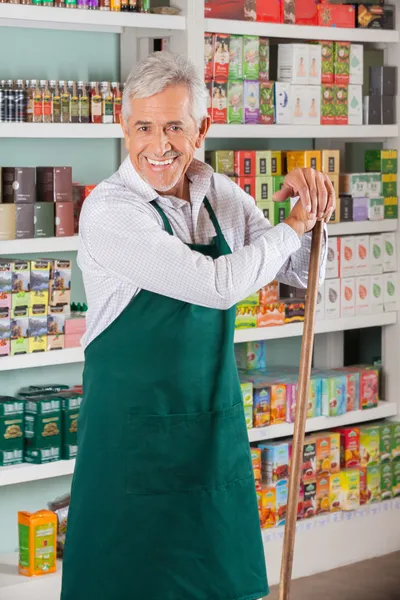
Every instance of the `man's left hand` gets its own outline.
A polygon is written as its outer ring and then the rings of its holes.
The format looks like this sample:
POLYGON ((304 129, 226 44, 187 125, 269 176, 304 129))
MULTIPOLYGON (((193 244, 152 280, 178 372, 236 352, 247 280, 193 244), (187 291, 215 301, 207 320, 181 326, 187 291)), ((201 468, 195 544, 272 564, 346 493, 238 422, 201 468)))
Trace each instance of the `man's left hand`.
POLYGON ((309 221, 314 223, 306 229, 311 230, 317 220, 324 220, 327 224, 336 206, 336 197, 334 188, 328 176, 324 173, 311 168, 297 168, 291 172, 285 177, 282 189, 274 194, 273 200, 278 202, 286 200, 289 197, 299 196, 302 204, 309 216, 309 221))

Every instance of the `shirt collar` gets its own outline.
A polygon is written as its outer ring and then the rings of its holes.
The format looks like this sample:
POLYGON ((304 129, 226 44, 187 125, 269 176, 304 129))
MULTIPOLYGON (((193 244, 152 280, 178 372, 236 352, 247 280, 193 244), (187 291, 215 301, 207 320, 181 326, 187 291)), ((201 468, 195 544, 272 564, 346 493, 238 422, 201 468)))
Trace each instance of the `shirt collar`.
MULTIPOLYGON (((141 201, 149 202, 161 198, 158 194, 147 182, 142 179, 133 166, 129 156, 123 162, 119 169, 119 174, 123 182, 129 190, 140 196, 141 201)), ((200 197, 203 199, 206 195, 210 187, 211 180, 213 173, 213 169, 207 164, 196 159, 193 159, 186 174, 190 182, 190 188, 193 199, 200 197)))

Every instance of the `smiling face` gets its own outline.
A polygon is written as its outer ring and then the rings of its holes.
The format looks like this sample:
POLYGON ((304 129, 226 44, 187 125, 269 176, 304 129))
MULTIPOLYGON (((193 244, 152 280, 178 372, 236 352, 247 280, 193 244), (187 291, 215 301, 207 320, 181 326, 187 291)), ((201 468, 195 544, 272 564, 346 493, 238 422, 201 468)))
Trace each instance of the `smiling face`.
POLYGON ((141 177, 159 193, 183 197, 185 174, 193 158, 196 149, 201 146, 210 125, 209 117, 205 118, 199 127, 193 116, 189 89, 184 85, 177 85, 168 87, 159 93, 147 98, 134 98, 131 102, 131 111, 128 123, 123 122, 125 145, 129 153, 132 164, 141 177))

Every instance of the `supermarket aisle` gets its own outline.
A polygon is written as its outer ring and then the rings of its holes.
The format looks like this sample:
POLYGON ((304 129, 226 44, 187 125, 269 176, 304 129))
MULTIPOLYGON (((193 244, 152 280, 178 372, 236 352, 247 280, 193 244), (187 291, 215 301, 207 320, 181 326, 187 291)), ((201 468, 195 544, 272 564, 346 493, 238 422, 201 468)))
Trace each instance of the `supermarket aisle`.
MULTIPOLYGON (((400 600, 400 551, 382 557, 358 563, 306 578, 295 580, 292 585, 292 596, 297 600, 344 600, 400 600)), ((268 599, 273 600, 278 600, 278 590, 274 586, 268 599)))

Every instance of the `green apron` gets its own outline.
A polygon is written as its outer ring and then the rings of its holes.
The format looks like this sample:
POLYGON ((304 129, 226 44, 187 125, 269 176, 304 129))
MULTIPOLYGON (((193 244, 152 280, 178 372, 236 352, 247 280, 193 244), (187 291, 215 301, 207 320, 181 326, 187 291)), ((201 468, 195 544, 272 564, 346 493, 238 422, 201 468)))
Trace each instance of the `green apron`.
MULTIPOLYGON (((235 308, 224 310, 206 308, 142 290, 111 325, 90 343, 85 352, 84 395, 79 424, 79 449, 73 481, 63 572, 62 600, 256 600, 269 593, 252 467, 241 393, 234 355, 235 308)), ((190 248, 214 259, 231 253, 212 209, 206 197, 204 203, 217 234, 211 245, 189 244, 190 248)), ((152 204, 162 218, 166 232, 174 235, 166 216, 154 200, 152 204)))

